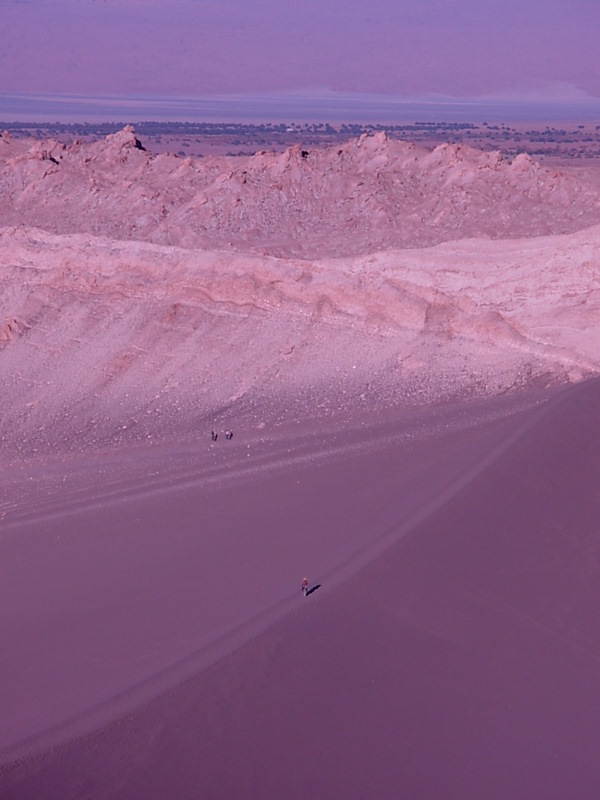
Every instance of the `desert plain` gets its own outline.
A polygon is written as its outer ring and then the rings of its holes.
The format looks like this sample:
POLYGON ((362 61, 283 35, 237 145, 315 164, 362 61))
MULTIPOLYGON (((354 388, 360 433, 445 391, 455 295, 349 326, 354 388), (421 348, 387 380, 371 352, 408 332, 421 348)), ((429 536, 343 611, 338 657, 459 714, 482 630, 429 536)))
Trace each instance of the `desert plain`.
POLYGON ((600 536, 600 490, 600 180, 596 161, 555 163, 456 142, 428 146, 397 139, 381 131, 318 147, 295 143, 283 150, 197 158, 149 150, 130 126, 94 141, 20 138, 5 133, 0 140, 0 368, 2 392, 0 498, 0 794, 4 800, 88 798, 533 798, 596 797, 600 788, 600 536))

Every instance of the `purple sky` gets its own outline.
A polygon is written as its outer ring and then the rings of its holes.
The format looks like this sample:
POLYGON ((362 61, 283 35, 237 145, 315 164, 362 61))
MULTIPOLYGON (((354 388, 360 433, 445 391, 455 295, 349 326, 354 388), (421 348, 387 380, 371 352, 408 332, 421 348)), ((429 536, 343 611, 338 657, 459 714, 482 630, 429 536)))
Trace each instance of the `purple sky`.
POLYGON ((215 94, 321 90, 415 96, 433 93, 461 97, 547 93, 575 97, 581 92, 600 98, 600 2, 596 0, 364 0, 172 0, 3 0, 0 21, 0 93, 34 93, 100 95, 158 95, 199 96, 215 94))

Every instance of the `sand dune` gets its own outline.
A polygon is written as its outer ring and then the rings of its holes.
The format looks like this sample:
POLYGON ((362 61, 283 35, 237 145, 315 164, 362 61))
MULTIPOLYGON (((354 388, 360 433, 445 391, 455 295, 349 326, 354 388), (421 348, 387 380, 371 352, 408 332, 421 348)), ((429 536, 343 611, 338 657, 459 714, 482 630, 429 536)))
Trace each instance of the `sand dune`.
POLYGON ((327 150, 196 161, 146 153, 128 129, 94 144, 0 140, 0 369, 2 390, 0 496, 0 795, 7 800, 90 798, 339 798, 593 797, 600 788, 595 730, 599 652, 597 517, 600 258, 599 197, 591 182, 542 168, 523 155, 509 164, 497 155, 446 145, 431 152, 375 135, 327 150), (298 589, 305 574, 316 589, 306 599, 298 589))
POLYGON ((598 427, 598 381, 521 403, 482 403, 477 409, 406 416, 377 429, 340 430, 329 437, 288 433, 275 440, 223 442, 222 448, 130 456, 126 482, 119 479, 120 462, 77 465, 62 504, 46 472, 19 476, 34 487, 4 534, 3 581, 4 673, 3 734, 6 761, 19 760, 2 772, 3 797, 198 797, 348 796, 563 797, 570 790, 581 796, 600 779, 593 736, 600 643, 598 636, 597 447, 591 432, 598 427), (301 597, 298 577, 305 572, 322 587, 310 597, 301 597), (99 472, 93 496, 82 471, 99 472), (10 624, 18 607, 20 628, 10 624))

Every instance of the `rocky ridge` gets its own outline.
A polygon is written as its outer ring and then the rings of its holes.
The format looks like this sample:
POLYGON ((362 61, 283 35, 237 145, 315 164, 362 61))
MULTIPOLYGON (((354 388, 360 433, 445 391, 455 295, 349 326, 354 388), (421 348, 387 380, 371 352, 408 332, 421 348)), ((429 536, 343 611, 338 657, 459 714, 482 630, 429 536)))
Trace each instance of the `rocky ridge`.
POLYGON ((55 233, 82 233, 204 250, 225 249, 304 258, 357 255, 389 248, 421 247, 464 238, 513 238, 573 232, 600 222, 600 189, 556 170, 541 167, 524 153, 509 162, 498 152, 484 152, 462 145, 441 145, 431 151, 388 138, 385 133, 366 135, 342 145, 310 151, 295 146, 282 153, 259 153, 250 157, 181 158, 165 154, 155 156, 143 149, 130 126, 100 142, 66 145, 53 141, 12 140, 5 135, 0 142, 0 217, 5 225, 30 225, 55 233))
POLYGON ((291 150, 245 158, 184 159, 145 152, 130 128, 92 144, 0 140, 0 365, 5 413, 0 421, 0 436, 7 459, 129 442, 155 442, 166 436, 194 436, 219 420, 255 425, 307 415, 329 418, 468 396, 491 395, 529 386, 579 380, 600 371, 600 237, 598 193, 593 184, 543 168, 524 155, 508 163, 499 154, 446 145, 429 152, 378 134, 322 151, 291 150))

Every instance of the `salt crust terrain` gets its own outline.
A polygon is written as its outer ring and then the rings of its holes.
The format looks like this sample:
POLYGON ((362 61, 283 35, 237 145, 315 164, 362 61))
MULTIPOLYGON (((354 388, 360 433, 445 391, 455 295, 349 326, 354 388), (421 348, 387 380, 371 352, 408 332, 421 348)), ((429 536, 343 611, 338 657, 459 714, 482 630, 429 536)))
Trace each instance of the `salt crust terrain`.
POLYGON ((424 151, 377 134, 329 150, 194 160, 146 153, 129 128, 92 145, 0 140, 1 375, 3 388, 0 557, 1 704, 0 787, 2 798, 339 798, 592 797, 600 790, 595 719, 600 654, 598 504, 598 427, 600 196, 592 181, 542 168, 523 155, 513 161, 455 145, 424 151), (234 440, 210 442, 209 429, 233 428, 234 440), (303 573, 320 588, 304 599, 298 589, 303 573))

